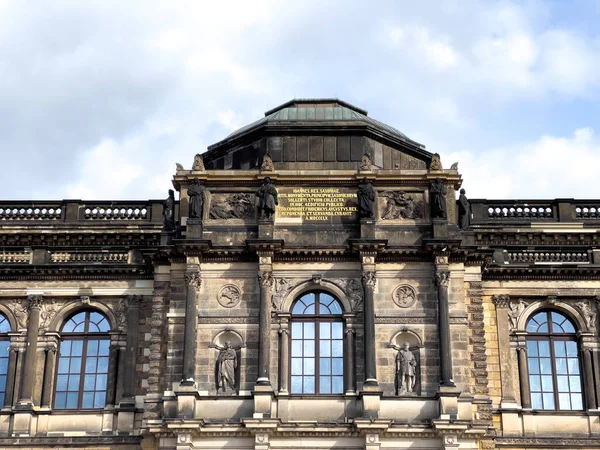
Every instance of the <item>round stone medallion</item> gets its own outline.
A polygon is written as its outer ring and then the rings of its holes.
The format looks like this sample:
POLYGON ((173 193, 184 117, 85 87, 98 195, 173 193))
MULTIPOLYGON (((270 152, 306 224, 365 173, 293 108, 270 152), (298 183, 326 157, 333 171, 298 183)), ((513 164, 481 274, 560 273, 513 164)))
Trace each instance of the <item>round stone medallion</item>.
POLYGON ((393 300, 397 306, 403 308, 407 308, 413 305, 416 301, 416 293, 413 287, 409 285, 400 285, 394 290, 393 295, 393 300))
POLYGON ((229 284, 222 287, 218 292, 217 299, 220 305, 226 308, 231 308, 236 306, 240 303, 241 299, 241 292, 240 288, 233 284, 229 284))

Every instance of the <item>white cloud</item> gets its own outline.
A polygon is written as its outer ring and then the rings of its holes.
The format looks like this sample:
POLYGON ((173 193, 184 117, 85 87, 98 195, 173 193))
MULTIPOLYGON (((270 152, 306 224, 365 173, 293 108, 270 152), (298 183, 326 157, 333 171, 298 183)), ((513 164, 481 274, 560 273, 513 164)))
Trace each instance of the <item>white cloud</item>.
POLYGON ((532 142, 499 149, 482 149, 478 151, 463 151, 442 155, 447 166, 453 161, 459 161, 459 171, 463 176, 464 181, 463 186, 471 196, 479 198, 510 198, 514 199, 555 198, 598 198, 597 180, 600 163, 600 140, 595 137, 593 128, 582 128, 574 131, 571 137, 545 135, 532 142))

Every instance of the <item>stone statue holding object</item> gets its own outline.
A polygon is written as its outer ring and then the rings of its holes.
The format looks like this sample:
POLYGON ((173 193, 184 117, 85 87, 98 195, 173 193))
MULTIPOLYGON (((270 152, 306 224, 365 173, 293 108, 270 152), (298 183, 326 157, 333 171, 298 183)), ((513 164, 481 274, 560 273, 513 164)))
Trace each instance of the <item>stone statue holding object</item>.
POLYGON ((471 215, 471 211, 469 202, 467 198, 465 189, 461 189, 459 198, 458 203, 458 209, 459 225, 460 229, 465 229, 469 228, 470 224, 471 215))
POLYGON ((220 394, 236 394, 236 385, 235 372, 238 363, 236 350, 232 346, 230 341, 225 341, 225 347, 220 350, 217 363, 218 365, 217 370, 218 392, 220 394))
POLYGON ((204 186, 200 185, 198 178, 194 178, 193 183, 188 189, 187 193, 189 198, 189 218, 202 219, 204 200, 204 196, 205 190, 204 186))
POLYGON ((259 198, 258 206, 260 214, 260 219, 271 220, 275 212, 275 208, 278 203, 278 194, 276 188, 272 185, 270 177, 264 177, 263 183, 257 191, 255 196, 259 198))
POLYGON ((447 219, 446 198, 446 188, 438 177, 430 184, 430 193, 431 215, 432 219, 447 219))
POLYGON ((175 204, 174 191, 170 188, 168 197, 163 203, 163 230, 167 232, 171 232, 175 230, 175 221, 174 212, 175 204))
POLYGON ((358 186, 357 194, 358 206, 359 218, 373 219, 374 215, 374 206, 376 198, 376 194, 372 184, 368 181, 365 176, 361 181, 358 186))
POLYGON ((397 393, 404 394, 408 394, 412 393, 416 384, 416 370, 417 362, 414 354, 410 351, 408 342, 404 342, 402 346, 399 350, 396 357, 397 393))

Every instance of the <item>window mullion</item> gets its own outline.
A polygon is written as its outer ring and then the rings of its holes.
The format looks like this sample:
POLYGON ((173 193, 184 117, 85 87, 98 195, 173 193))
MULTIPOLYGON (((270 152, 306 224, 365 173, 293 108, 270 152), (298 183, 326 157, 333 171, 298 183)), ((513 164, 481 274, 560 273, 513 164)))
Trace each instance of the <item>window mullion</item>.
POLYGON ((87 355, 87 346, 88 348, 87 335, 82 338, 83 343, 82 347, 82 363, 80 373, 79 395, 78 404, 78 409, 82 409, 84 386, 85 375, 85 371, 87 355))

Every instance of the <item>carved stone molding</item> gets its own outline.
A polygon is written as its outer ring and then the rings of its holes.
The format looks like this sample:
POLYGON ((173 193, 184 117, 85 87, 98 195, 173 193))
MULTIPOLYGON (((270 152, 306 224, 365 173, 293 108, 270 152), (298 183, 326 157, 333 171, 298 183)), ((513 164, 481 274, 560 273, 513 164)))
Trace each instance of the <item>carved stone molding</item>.
POLYGON ((593 300, 587 299, 575 303, 575 305, 580 311, 587 327, 589 331, 594 332, 596 331, 597 315, 597 298, 593 300))
POLYGON ((241 291, 239 287, 233 284, 229 284, 222 286, 217 295, 217 300, 220 305, 226 308, 232 308, 236 306, 240 303, 241 299, 241 291))
POLYGON ((364 271, 361 276, 362 282, 366 289, 368 287, 374 289, 376 285, 376 281, 377 281, 375 272, 373 271, 364 271))
POLYGON ((423 200, 415 200, 414 195, 409 195, 402 191, 384 191, 379 194, 379 197, 382 201, 382 207, 381 220, 388 220, 415 219, 423 219, 425 216, 425 208, 423 200))
POLYGON ((49 327, 51 322, 56 315, 59 310, 63 307, 65 301, 58 301, 55 299, 51 299, 42 304, 40 315, 40 330, 47 330, 49 327))
POLYGON ((284 300, 287 295, 293 288, 295 284, 292 279, 288 278, 276 278, 274 281, 274 285, 275 291, 272 297, 272 306, 274 311, 280 311, 284 300))
POLYGON ((363 307, 363 294, 364 292, 360 282, 357 278, 347 278, 343 279, 339 279, 331 280, 341 286, 349 301, 353 312, 357 312, 362 311, 363 307))
POLYGON ((401 308, 407 308, 412 306, 416 301, 416 293, 415 289, 411 286, 407 284, 403 284, 396 287, 392 294, 392 298, 395 304, 401 308))
POLYGON ((117 301, 113 308, 114 315, 116 320, 117 329, 123 333, 127 333, 127 321, 128 301, 126 297, 120 297, 117 301))
POLYGON ((361 160, 360 166, 360 170, 363 171, 370 171, 372 168, 372 162, 371 157, 369 153, 364 153, 361 160))
POLYGON ((274 165, 270 154, 266 153, 263 157, 263 160, 261 166, 261 171, 273 171, 274 169, 274 165))
POLYGON ((440 270, 435 273, 434 277, 434 281, 437 286, 445 287, 449 287, 450 277, 450 272, 446 270, 440 270))
POLYGON ((254 195, 249 193, 237 193, 225 194, 215 193, 212 196, 209 212, 209 218, 215 220, 238 219, 251 219, 255 217, 254 195))
POLYGON ((494 295, 492 298, 493 303, 496 305, 496 308, 508 308, 510 301, 510 296, 505 294, 502 294, 498 295, 494 295))
POLYGON ((191 288, 195 289, 198 294, 202 284, 202 280, 200 275, 199 272, 186 272, 184 276, 185 276, 186 284, 191 288))
POLYGON ((205 171, 205 168, 202 156, 200 154, 196 154, 194 158, 194 161, 192 166, 192 170, 195 171, 205 171))
POLYGON ((17 322, 18 329, 26 328, 28 320, 28 312, 27 301, 24 299, 20 299, 16 298, 9 301, 9 308, 13 313, 17 322))

